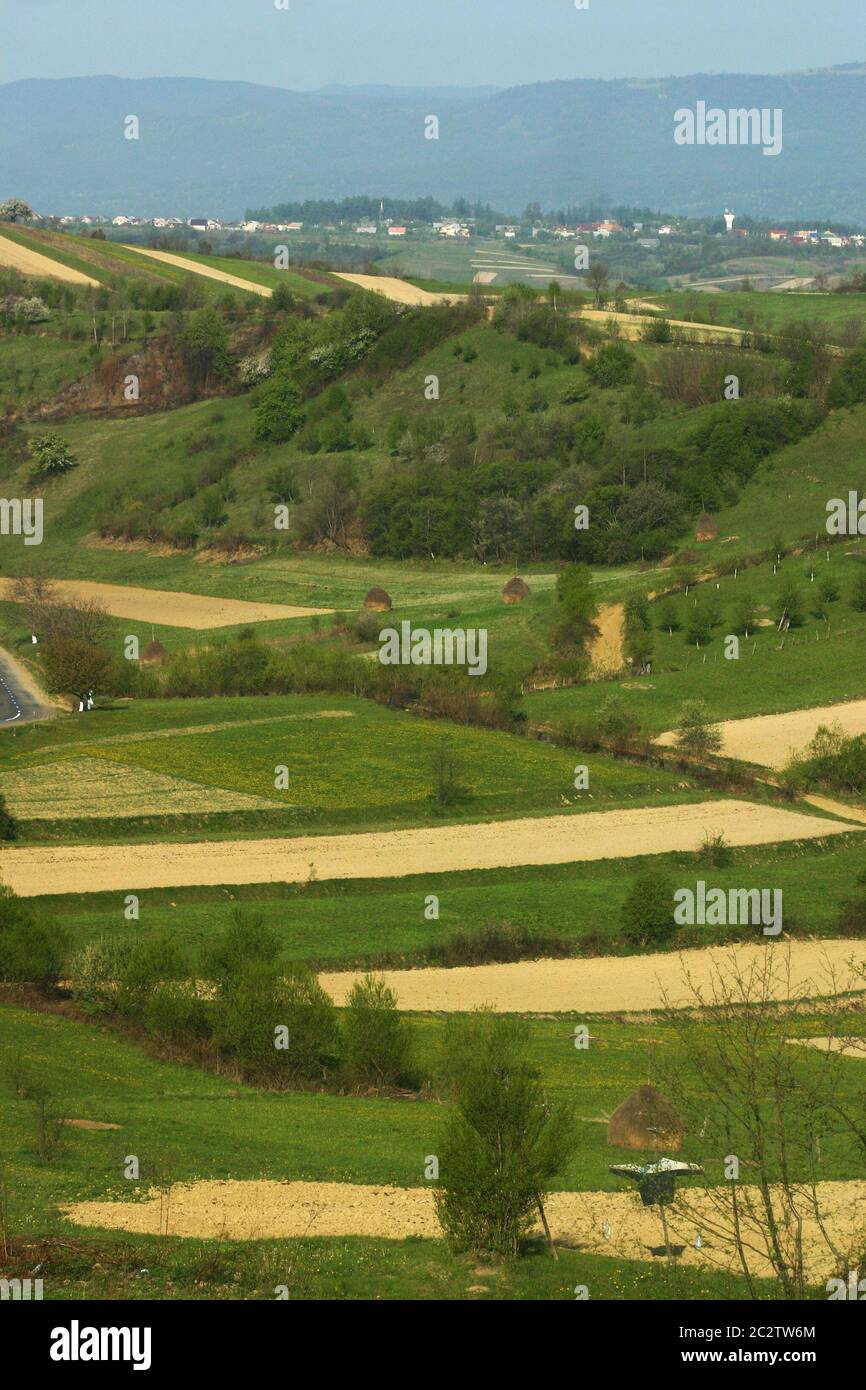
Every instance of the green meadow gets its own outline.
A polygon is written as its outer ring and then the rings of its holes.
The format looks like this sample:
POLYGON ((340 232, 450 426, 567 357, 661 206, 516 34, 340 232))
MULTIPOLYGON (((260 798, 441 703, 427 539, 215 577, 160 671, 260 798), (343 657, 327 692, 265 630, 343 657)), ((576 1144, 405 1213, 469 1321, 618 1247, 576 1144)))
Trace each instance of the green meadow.
MULTIPOLYGON (((672 773, 593 755, 580 757, 590 774, 591 795, 575 791, 575 754, 546 743, 513 734, 431 721, 357 698, 341 696, 290 696, 213 700, 115 702, 82 720, 71 719, 25 728, 2 743, 0 758, 8 771, 37 778, 42 765, 51 767, 44 794, 50 800, 65 759, 92 759, 127 771, 133 787, 141 770, 197 784, 264 798, 287 815, 281 826, 322 831, 343 827, 371 829, 489 819, 697 799, 700 791, 672 773), (451 758, 460 793, 445 814, 435 802, 437 758, 451 758), (288 768, 289 786, 283 790, 274 789, 279 768, 288 768)), ((30 822, 27 828, 37 835, 64 836, 63 822, 30 822)), ((92 833, 107 839, 123 819, 120 805, 111 822, 93 821, 92 833)), ((166 815, 157 836, 182 832, 183 822, 166 815)))

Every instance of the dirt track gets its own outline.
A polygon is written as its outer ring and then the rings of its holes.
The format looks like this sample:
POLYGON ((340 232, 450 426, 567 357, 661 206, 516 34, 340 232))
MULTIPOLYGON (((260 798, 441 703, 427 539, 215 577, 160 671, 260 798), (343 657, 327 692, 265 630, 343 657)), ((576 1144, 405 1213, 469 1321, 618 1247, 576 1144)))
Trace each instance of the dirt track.
POLYGON ((624 637, 624 604, 612 604, 601 607, 594 622, 600 633, 589 645, 589 654, 594 674, 600 678, 611 676, 620 671, 624 663, 623 641, 624 637))
POLYGON ((387 832, 278 839, 112 846, 82 845, 3 849, 0 859, 0 878, 22 896, 73 892, 122 891, 171 886, 306 881, 314 867, 317 879, 369 879, 485 868, 623 858, 699 848, 707 831, 723 833, 732 846, 814 838, 851 831, 850 825, 748 802, 721 801, 387 832))
MULTIPOLYGON (((398 1240, 442 1237, 430 1188, 401 1188, 328 1182, 208 1181, 173 1186, 168 1194, 134 1202, 82 1202, 60 1208, 74 1225, 126 1230, 138 1234, 243 1240, 298 1237, 357 1236, 398 1240)), ((622 1259, 649 1260, 663 1258, 661 1226, 656 1208, 644 1208, 636 1191, 595 1192, 553 1192, 544 1203, 554 1240, 589 1252, 622 1259)), ((683 1246, 679 1261, 694 1267, 738 1269, 737 1258, 732 1246, 707 1231, 728 1229, 727 1189, 710 1189, 709 1195, 696 1186, 684 1185, 686 1197, 669 1212, 672 1245, 683 1246), (697 1250, 693 1241, 701 1232, 703 1247, 697 1250)), ((817 1183, 818 1202, 829 1232, 842 1248, 855 1246, 865 1223, 866 1183, 850 1181, 817 1183)), ((809 1216, 804 1221, 804 1251, 810 1278, 820 1280, 834 1273, 833 1261, 809 1216)), ((755 1255, 750 1261, 755 1273, 770 1274, 767 1261, 755 1255)), ((773 1197, 781 1203, 781 1189, 773 1197)))
MULTIPOLYGON (((733 958, 744 971, 766 960, 766 945, 729 948, 694 950, 683 954, 663 953, 641 956, 533 961, 486 966, 385 971, 384 976, 397 995, 400 1010, 424 1012, 461 1012, 489 1006, 497 1012, 598 1013, 632 1012, 661 1008, 666 997, 673 1008, 694 1001, 683 980, 685 968, 696 985, 709 988, 714 971, 733 958)), ((853 956, 866 964, 866 943, 845 940, 790 942, 791 987, 818 996, 829 993, 829 970, 834 967, 839 977, 848 979, 848 963, 853 956)), ((364 972, 322 973, 319 981, 338 1005, 344 1004, 351 988, 364 972)), ((780 997, 784 997, 788 985, 780 986, 780 997)))
MULTIPOLYGON (((99 601, 111 615, 137 621, 200 630, 242 624, 301 617, 328 613, 333 610, 220 598, 182 592, 166 591, 80 580, 50 581, 63 597, 99 601)), ((0 580, 0 596, 10 598, 13 591, 15 580, 0 580)))
MULTIPOLYGON (((820 725, 840 725, 847 735, 866 733, 866 699, 839 704, 792 711, 776 715, 761 716, 722 722, 718 726, 723 738, 722 752, 726 756, 777 769, 785 765, 792 752, 802 750, 811 740, 820 725)), ((674 745, 676 735, 672 731, 661 735, 657 742, 666 746, 674 745)))
POLYGON ((0 235, 0 266, 12 268, 27 276, 41 278, 50 278, 78 285, 88 285, 101 288, 100 282, 51 258, 23 246, 0 235))
POLYGON ((271 288, 217 269, 195 260, 172 253, 149 249, 125 243, 125 248, 147 257, 231 286, 265 297, 272 297, 273 292, 271 288))
POLYGON ((417 287, 404 280, 394 277, 344 273, 337 273, 337 278, 352 283, 360 288, 378 293, 397 303, 415 306, 429 306, 463 302, 468 296, 461 294, 444 294, 430 292, 417 287))

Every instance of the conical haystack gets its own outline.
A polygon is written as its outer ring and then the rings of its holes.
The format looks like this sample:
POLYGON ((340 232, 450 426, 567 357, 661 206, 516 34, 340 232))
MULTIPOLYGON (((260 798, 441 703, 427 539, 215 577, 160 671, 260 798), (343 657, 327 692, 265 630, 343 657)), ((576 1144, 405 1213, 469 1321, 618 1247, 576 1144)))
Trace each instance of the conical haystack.
POLYGON ((717 538, 719 533, 718 527, 709 513, 703 512, 697 521, 696 530, 696 540, 699 542, 706 542, 711 541, 717 538))
POLYGON ((383 612, 390 611, 392 607, 392 600, 385 590, 380 587, 375 586, 370 589, 365 598, 363 606, 366 611, 383 612))
POLYGON ((516 604, 521 603, 530 595, 530 588, 520 577, 513 577, 505 586, 502 591, 502 599, 507 604, 516 604))
POLYGON ((675 1109, 655 1087, 643 1084, 621 1104, 611 1118, 608 1127, 608 1143, 620 1147, 640 1150, 663 1151, 679 1150, 683 1137, 682 1123, 675 1109))

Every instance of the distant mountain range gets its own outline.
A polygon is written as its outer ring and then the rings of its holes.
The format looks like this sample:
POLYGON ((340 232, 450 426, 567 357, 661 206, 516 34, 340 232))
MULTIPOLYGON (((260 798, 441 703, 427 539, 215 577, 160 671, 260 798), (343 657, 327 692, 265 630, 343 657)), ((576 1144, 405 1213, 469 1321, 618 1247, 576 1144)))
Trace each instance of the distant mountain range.
POLYGON ((866 222, 866 64, 851 64, 841 68, 786 76, 692 76, 654 80, 560 81, 506 89, 329 88, 303 93, 245 83, 178 78, 131 80, 113 77, 20 81, 0 86, 0 196, 21 196, 43 214, 239 216, 252 207, 308 198, 338 198, 358 194, 481 200, 517 214, 531 201, 549 209, 596 199, 702 216, 729 207, 739 213, 795 220, 802 215, 866 222), (755 146, 676 145, 675 111, 709 107, 782 109, 784 140, 781 155, 769 159, 755 146), (124 120, 131 114, 140 120, 140 140, 124 139, 124 120), (425 139, 425 118, 439 117, 439 139, 425 139))

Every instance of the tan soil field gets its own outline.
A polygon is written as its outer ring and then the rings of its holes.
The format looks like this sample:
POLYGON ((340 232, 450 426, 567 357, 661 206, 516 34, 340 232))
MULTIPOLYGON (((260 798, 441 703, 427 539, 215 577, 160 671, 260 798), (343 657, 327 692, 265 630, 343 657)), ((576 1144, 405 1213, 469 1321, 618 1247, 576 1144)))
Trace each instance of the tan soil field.
POLYGON ((618 603, 601 607, 594 622, 600 634, 589 643, 589 654, 594 674, 600 679, 615 674, 621 670, 624 663, 623 641, 624 635, 624 605, 618 603))
POLYGON ((250 280, 239 277, 191 259, 172 253, 149 249, 131 245, 125 245, 125 249, 179 268, 264 297, 272 297, 273 289, 250 280))
MULTIPOLYGON (((412 1012, 464 1012, 487 1006, 501 1013, 617 1013, 659 1009, 666 1004, 679 1008, 695 1001, 683 977, 686 970, 693 985, 709 992, 719 969, 724 973, 732 959, 744 972, 766 961, 766 945, 740 945, 733 947, 627 957, 545 960, 467 967, 381 971, 397 996, 399 1009, 412 1012)), ((832 973, 847 978, 852 957, 866 967, 866 944, 843 940, 790 942, 791 990, 816 997, 830 994, 832 973)), ((338 1006, 344 1005, 352 987, 364 971, 320 974, 320 983, 338 1006)), ((788 983, 779 977, 779 998, 787 998, 788 983)))
MULTIPOLYGON (((747 330, 730 327, 667 319, 670 326, 681 331, 684 337, 701 341, 738 343, 747 330)), ((616 322, 622 335, 631 340, 640 340, 648 325, 654 321, 648 317, 605 310, 583 309, 578 316, 589 321, 603 323, 610 319, 616 322)))
POLYGON ((156 887, 308 881, 313 868, 317 879, 369 879, 472 869, 577 862, 699 849, 707 832, 722 833, 732 846, 816 838, 851 831, 850 825, 748 802, 720 800, 700 803, 385 832, 234 841, 140 844, 133 846, 60 846, 4 849, 0 861, 1 880, 22 896, 73 892, 126 891, 156 887))
MULTIPOLYGON (((166 591, 81 580, 51 581, 62 596, 72 599, 93 600, 101 603, 112 616, 138 621, 198 630, 204 630, 226 626, 302 617, 329 613, 333 610, 220 598, 176 591, 166 591)), ((0 581, 0 595, 10 598, 16 581, 9 579, 0 581)))
POLYGON ((0 235, 0 266, 15 269, 23 275, 44 278, 50 278, 78 285, 88 285, 101 288, 100 282, 47 256, 34 251, 0 235))
POLYGON ((394 302, 414 306, 428 306, 462 302, 467 296, 460 294, 445 294, 433 293, 419 288, 404 280, 394 277, 344 273, 338 273, 336 277, 364 289, 381 294, 394 302))
POLYGON ((7 772, 4 777, 4 794, 14 815, 22 819, 96 819, 275 809, 275 803, 264 798, 213 787, 104 759, 84 756, 7 772))
POLYGON ((851 820, 860 824, 866 824, 866 809, 850 806, 844 803, 816 794, 803 795, 802 800, 815 807, 834 815, 851 820))
MULTIPOLYGON (((207 1181, 173 1186, 167 1196, 158 1194, 136 1202, 80 1202, 60 1209, 73 1224, 145 1234, 204 1239, 220 1238, 242 1240, 335 1236, 359 1236, 397 1240, 441 1237, 431 1189, 370 1186, 329 1182, 249 1181, 207 1181)), ((589 1252, 618 1258, 647 1260, 663 1257, 661 1226, 656 1208, 644 1208, 636 1191, 551 1193, 544 1204, 554 1241, 589 1252), (608 1222, 609 1240, 603 1235, 603 1223, 608 1222)), ((684 1245, 680 1262, 697 1267, 739 1269, 736 1252, 707 1229, 726 1229, 724 1201, 731 1189, 711 1189, 711 1195, 690 1186, 687 1197, 668 1210, 672 1245, 684 1245), (700 1250, 693 1245, 699 1232, 704 1243, 700 1250)), ((854 1246, 866 1223, 863 1207, 866 1182, 817 1183, 818 1202, 830 1234, 843 1249, 854 1246)), ((834 1272, 833 1260, 809 1217, 804 1220, 804 1247, 811 1279, 825 1279, 834 1272)), ((754 1258, 754 1273, 770 1273, 768 1261, 754 1258)))
MULTIPOLYGON (((776 769, 783 767, 792 753, 802 751, 811 740, 820 725, 839 725, 847 735, 866 733, 866 699, 838 704, 792 711, 783 714, 762 716, 722 722, 718 726, 723 738, 722 752, 725 756, 776 769)), ((671 730, 659 737, 658 744, 672 747, 677 736, 671 730)))

